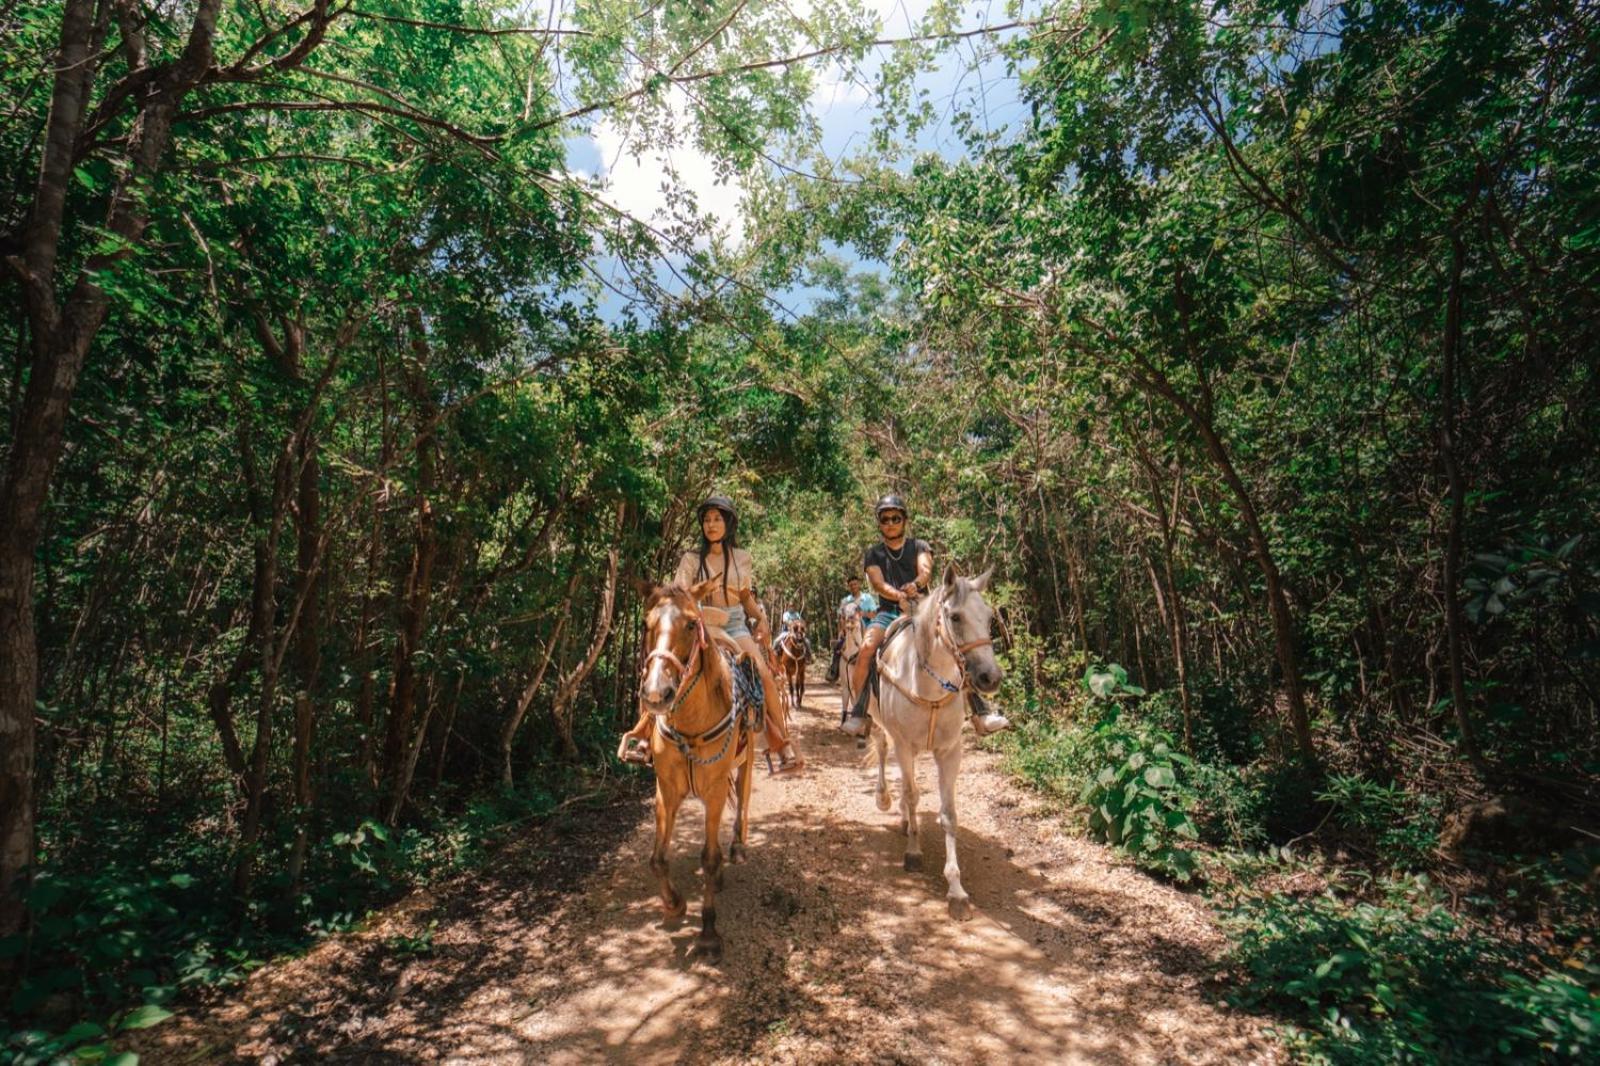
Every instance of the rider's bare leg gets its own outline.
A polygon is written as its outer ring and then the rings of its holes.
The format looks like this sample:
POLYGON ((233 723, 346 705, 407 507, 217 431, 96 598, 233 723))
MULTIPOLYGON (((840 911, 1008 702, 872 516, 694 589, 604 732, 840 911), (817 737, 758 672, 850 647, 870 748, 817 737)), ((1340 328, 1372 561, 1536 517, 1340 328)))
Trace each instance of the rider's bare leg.
POLYGON ((849 735, 860 737, 866 733, 868 726, 866 712, 869 696, 866 685, 870 670, 875 660, 876 650, 883 640, 886 630, 878 625, 868 629, 852 670, 852 690, 859 694, 850 715, 840 728, 849 735))
POLYGON ((804 760, 795 750, 788 736, 788 725, 784 718, 783 704, 776 681, 771 671, 766 657, 752 636, 736 637, 737 642, 756 664, 758 674, 762 683, 765 706, 765 730, 769 752, 778 752, 780 761, 779 772, 797 769, 804 765, 804 760))

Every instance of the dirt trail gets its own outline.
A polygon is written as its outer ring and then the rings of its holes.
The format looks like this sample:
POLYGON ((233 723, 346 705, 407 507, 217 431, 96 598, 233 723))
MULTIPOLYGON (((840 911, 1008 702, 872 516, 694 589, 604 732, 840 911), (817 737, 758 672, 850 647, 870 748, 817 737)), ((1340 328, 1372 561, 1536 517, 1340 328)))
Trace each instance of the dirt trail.
POLYGON ((512 846, 487 871, 399 904, 367 932, 324 943, 305 957, 266 968, 224 1006, 156 1029, 141 1042, 146 1062, 747 1063, 1267 1062, 1278 1058, 1256 1020, 1218 1006, 1204 993, 1208 964, 1222 944, 1199 902, 1136 873, 1104 849, 1064 834, 971 738, 958 793, 962 869, 977 915, 963 924, 947 917, 932 760, 920 760, 925 873, 903 873, 896 812, 877 812, 863 753, 835 730, 837 690, 814 686, 795 726, 809 769, 755 785, 751 859, 728 870, 718 909, 726 950, 718 965, 688 958, 698 919, 699 805, 679 820, 673 878, 691 902, 686 922, 664 926, 646 865, 652 835, 647 797, 559 821, 538 840, 512 846), (408 958, 387 943, 437 920, 432 955, 408 958))

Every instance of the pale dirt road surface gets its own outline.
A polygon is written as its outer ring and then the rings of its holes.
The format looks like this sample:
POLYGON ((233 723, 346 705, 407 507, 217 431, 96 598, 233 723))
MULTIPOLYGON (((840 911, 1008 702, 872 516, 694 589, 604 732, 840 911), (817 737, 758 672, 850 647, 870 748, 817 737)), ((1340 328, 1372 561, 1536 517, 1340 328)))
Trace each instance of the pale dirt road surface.
POLYGON ((836 730, 838 691, 814 685, 795 729, 810 766, 799 774, 759 779, 754 790, 751 858, 728 869, 717 906, 725 953, 715 965, 687 955, 699 920, 700 807, 692 802, 680 818, 674 848, 673 881, 691 902, 686 922, 664 924, 647 866, 653 833, 648 796, 629 798, 600 811, 573 810, 503 853, 485 870, 401 902, 361 933, 329 940, 303 957, 266 967, 225 1004, 144 1033, 136 1047, 147 1064, 185 1063, 708 1064, 779 1063, 1243 1063, 1279 1060, 1259 1020, 1222 1006, 1207 987, 1222 942, 1199 900, 1144 877, 1105 849, 1069 835, 970 737, 958 793, 960 862, 977 915, 963 924, 947 916, 934 767, 921 759, 924 874, 903 872, 895 764, 889 760, 896 810, 877 811, 866 756, 836 730), (437 920, 431 956, 395 952, 391 938, 420 932, 437 920))

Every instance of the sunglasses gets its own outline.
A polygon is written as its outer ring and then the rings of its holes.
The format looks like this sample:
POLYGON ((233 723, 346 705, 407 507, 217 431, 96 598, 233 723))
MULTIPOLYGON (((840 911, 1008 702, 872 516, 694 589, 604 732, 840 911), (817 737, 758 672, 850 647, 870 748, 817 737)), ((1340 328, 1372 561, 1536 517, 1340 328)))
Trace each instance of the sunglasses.
POLYGON ((903 515, 887 515, 879 518, 877 522, 881 525, 902 525, 905 520, 903 515))

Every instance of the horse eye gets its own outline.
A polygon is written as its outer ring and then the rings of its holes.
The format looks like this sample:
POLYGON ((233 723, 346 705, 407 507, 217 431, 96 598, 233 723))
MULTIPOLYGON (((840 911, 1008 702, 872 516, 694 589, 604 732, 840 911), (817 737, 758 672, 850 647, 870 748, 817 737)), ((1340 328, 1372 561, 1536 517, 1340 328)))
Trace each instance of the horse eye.
POLYGON ((959 613, 951 613, 951 621, 958 624, 964 622, 963 616, 959 613))

